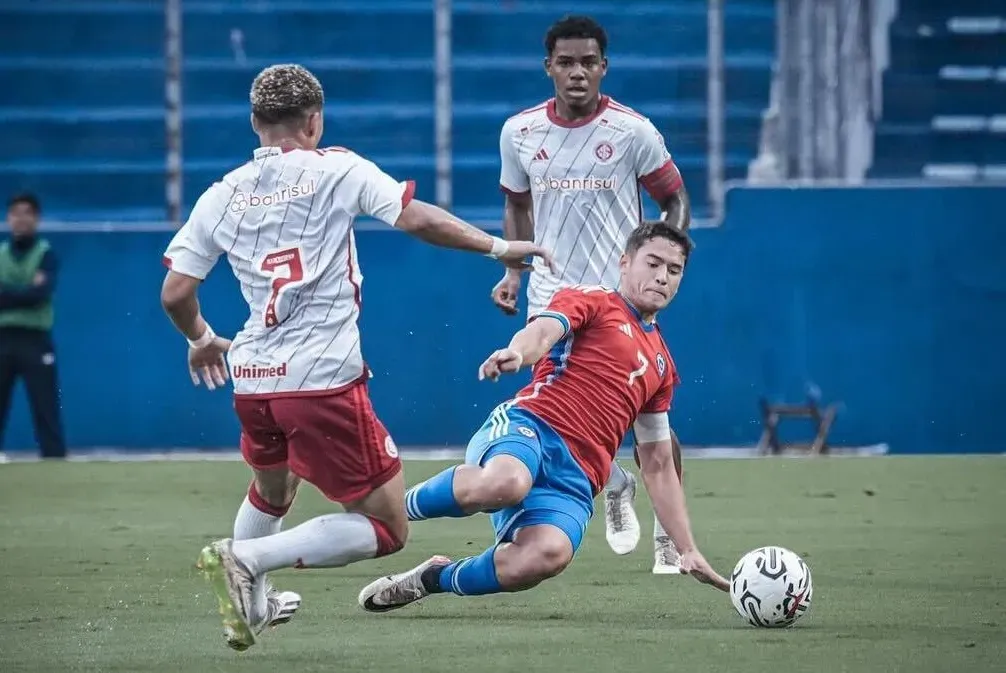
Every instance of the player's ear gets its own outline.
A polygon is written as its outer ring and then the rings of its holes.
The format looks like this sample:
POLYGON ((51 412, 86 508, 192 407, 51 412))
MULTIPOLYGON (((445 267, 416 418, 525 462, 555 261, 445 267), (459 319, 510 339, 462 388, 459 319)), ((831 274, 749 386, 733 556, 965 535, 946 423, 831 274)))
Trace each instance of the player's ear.
POLYGON ((543 65, 545 73, 547 76, 551 77, 550 69, 551 65, 551 58, 547 56, 543 60, 543 65))
POLYGON ((319 110, 310 113, 307 122, 307 132, 312 141, 316 142, 320 141, 323 131, 323 113, 319 110))
POLYGON ((603 57, 601 61, 601 77, 603 78, 606 74, 608 67, 608 61, 607 57, 603 57))
POLYGON ((250 116, 250 122, 254 132, 258 135, 260 132, 257 121, 253 112, 250 116))
POLYGON ((619 262, 619 268, 621 272, 626 272, 630 264, 630 256, 624 252, 620 257, 619 262))

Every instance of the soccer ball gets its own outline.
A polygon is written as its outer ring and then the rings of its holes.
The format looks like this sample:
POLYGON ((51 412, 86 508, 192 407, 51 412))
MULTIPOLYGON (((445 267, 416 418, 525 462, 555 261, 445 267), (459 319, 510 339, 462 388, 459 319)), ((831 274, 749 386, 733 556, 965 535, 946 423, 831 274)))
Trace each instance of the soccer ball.
POLYGON ((804 561, 795 553, 782 547, 770 546, 753 550, 742 557, 735 567, 731 576, 730 594, 732 603, 738 613, 753 626, 773 628, 790 626, 809 609, 812 598, 812 586, 811 571, 804 561))

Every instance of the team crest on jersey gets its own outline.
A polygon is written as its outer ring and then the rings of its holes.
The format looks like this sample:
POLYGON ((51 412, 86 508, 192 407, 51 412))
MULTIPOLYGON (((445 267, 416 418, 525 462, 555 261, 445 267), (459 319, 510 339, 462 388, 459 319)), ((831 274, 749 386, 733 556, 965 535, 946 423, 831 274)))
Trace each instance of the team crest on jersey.
POLYGON ((388 456, 394 459, 399 457, 399 452, 397 447, 395 443, 390 435, 387 435, 385 442, 385 450, 388 456))
POLYGON ((656 357, 656 363, 658 374, 662 377, 664 376, 666 369, 666 362, 664 357, 662 353, 658 353, 656 357))
POLYGON ((613 158, 615 154, 615 150, 613 145, 606 141, 602 141, 595 146, 594 151, 595 157, 602 163, 607 162, 613 158))

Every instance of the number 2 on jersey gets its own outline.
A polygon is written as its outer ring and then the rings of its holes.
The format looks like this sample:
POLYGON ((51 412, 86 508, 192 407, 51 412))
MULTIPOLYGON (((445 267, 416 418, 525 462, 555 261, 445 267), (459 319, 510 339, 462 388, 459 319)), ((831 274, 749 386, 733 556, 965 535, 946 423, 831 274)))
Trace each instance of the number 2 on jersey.
POLYGON ((636 378, 643 376, 648 368, 648 361, 641 351, 637 351, 637 355, 640 367, 630 372, 628 379, 628 385, 631 386, 636 378))
POLYGON ((273 276, 272 289, 264 314, 264 318, 266 327, 275 327, 280 321, 277 312, 277 304, 281 290, 288 284, 303 280, 304 275, 302 260, 302 253, 300 247, 294 247, 269 252, 265 256, 260 267, 262 271, 273 276))

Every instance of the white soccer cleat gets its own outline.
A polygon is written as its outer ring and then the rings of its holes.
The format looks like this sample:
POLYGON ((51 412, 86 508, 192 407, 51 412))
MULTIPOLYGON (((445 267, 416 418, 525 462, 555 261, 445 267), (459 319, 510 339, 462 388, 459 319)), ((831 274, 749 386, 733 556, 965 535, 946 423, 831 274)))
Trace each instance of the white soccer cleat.
POLYGON ((265 617, 256 629, 259 634, 267 627, 274 627, 289 622, 300 607, 302 599, 300 595, 291 591, 280 591, 270 588, 267 594, 267 604, 265 617))
POLYGON ((358 603, 364 609, 370 612, 384 612, 400 608, 424 598, 432 593, 423 583, 423 574, 431 569, 443 567, 451 563, 451 559, 441 556, 435 556, 408 571, 399 574, 383 577, 373 582, 362 589, 358 597, 358 603))
POLYGON ((605 513, 606 539, 611 549, 618 555, 624 555, 633 551, 637 546, 640 540, 640 525, 633 507, 633 502, 636 494, 637 482, 634 475, 625 471, 626 485, 619 491, 605 490, 605 513))
POLYGON ((197 565, 209 581, 218 600, 220 614, 223 618, 224 633, 228 645, 235 650, 243 651, 255 644, 255 635, 249 621, 249 614, 253 614, 254 592, 255 579, 251 573, 232 553, 232 539, 225 539, 213 543, 201 551, 197 565))
MULTIPOLYGON (((665 534, 659 534, 654 537, 654 565, 652 569, 652 573, 658 575, 681 575, 680 560, 681 556, 670 537, 665 534)), ((655 521, 655 527, 660 526, 655 521)))

